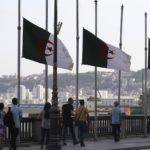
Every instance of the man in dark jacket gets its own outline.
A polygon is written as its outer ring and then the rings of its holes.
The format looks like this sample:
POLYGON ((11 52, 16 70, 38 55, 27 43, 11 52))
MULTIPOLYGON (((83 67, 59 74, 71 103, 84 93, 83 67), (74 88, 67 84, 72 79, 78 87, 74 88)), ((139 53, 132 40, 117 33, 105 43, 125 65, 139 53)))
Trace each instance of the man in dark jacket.
POLYGON ((68 103, 63 105, 62 107, 62 111, 63 125, 63 143, 64 147, 66 144, 67 146, 66 139, 67 128, 69 128, 72 136, 73 142, 74 145, 80 143, 76 141, 75 133, 74 131, 73 120, 72 116, 74 115, 73 112, 74 108, 73 107, 73 102, 74 102, 72 98, 69 98, 68 101, 68 103))

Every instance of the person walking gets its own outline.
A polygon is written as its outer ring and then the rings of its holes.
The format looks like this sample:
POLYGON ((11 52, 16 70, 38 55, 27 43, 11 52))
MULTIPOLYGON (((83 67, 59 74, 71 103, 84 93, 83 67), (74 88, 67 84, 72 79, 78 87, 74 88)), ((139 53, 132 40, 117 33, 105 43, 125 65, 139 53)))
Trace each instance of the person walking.
POLYGON ((119 104, 116 100, 114 103, 114 108, 112 108, 110 112, 111 116, 112 131, 114 137, 114 141, 117 142, 120 140, 120 134, 121 120, 121 109, 119 108, 119 104))
POLYGON ((0 150, 3 150, 3 143, 4 133, 5 127, 4 129, 4 124, 3 120, 5 113, 3 110, 4 108, 4 104, 2 103, 0 103, 0 150))
POLYGON ((72 137, 74 146, 75 145, 79 143, 80 142, 76 140, 74 128, 72 115, 73 116, 74 115, 73 112, 74 109, 73 105, 73 101, 74 102, 72 98, 69 98, 68 101, 68 103, 63 105, 62 107, 62 111, 63 127, 63 139, 62 137, 63 141, 63 146, 66 146, 67 145, 66 140, 67 127, 68 129, 69 127, 72 137))
POLYGON ((81 107, 77 108, 76 113, 76 120, 78 120, 78 124, 80 135, 80 143, 81 147, 84 147, 85 145, 84 140, 86 136, 87 132, 87 122, 89 121, 88 118, 89 120, 89 115, 88 110, 84 105, 84 100, 82 99, 83 100, 79 100, 80 104, 80 106, 81 107))
POLYGON ((12 112, 14 122, 14 126, 13 126, 9 128, 10 130, 10 134, 11 138, 10 143, 10 149, 13 150, 17 150, 16 141, 17 137, 19 133, 20 125, 20 120, 22 116, 22 111, 20 107, 18 105, 17 107, 18 101, 18 99, 17 98, 13 98, 12 100, 12 104, 10 108, 11 114, 12 112))
POLYGON ((43 149, 44 141, 45 139, 46 142, 45 149, 48 149, 49 136, 50 132, 50 112, 51 104, 48 102, 46 102, 44 106, 44 108, 41 112, 40 114, 41 122, 41 149, 43 149))

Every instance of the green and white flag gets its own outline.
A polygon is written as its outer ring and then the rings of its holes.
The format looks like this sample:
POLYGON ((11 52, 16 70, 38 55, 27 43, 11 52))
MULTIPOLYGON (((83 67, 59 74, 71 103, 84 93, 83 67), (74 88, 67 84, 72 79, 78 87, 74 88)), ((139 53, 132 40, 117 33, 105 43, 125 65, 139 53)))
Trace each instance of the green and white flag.
MULTIPOLYGON (((45 30, 39 27, 25 19, 23 19, 23 57, 27 59, 28 59, 41 63, 53 66, 53 62, 54 46, 54 37, 52 34, 45 30)), ((73 62, 71 57, 68 52, 67 48, 65 46, 59 38, 57 38, 57 67, 65 69, 72 70, 73 66, 73 62)))
POLYGON ((90 32, 85 29, 83 29, 83 49, 82 60, 82 64, 90 65, 100 67, 113 69, 117 69, 126 71, 130 71, 130 61, 131 57, 127 54, 118 48, 112 45, 108 44, 107 44, 103 41, 98 38, 90 32))

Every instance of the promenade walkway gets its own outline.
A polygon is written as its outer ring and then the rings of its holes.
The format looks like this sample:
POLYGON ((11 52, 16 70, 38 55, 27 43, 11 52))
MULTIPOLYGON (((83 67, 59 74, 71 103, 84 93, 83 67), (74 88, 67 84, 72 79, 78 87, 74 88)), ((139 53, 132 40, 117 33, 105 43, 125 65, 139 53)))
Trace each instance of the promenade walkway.
MULTIPOLYGON (((150 150, 150 138, 143 138, 139 137, 141 138, 126 138, 119 140, 121 141, 116 143, 112 140, 114 139, 99 138, 98 141, 89 140, 85 141, 86 147, 80 147, 80 145, 78 145, 74 146, 71 141, 68 141, 67 146, 62 146, 62 150, 150 150)), ((40 145, 28 145, 30 146, 26 146, 18 147, 18 150, 40 150, 40 145)), ((5 146, 4 150, 8 150, 7 146, 6 148, 5 146)))

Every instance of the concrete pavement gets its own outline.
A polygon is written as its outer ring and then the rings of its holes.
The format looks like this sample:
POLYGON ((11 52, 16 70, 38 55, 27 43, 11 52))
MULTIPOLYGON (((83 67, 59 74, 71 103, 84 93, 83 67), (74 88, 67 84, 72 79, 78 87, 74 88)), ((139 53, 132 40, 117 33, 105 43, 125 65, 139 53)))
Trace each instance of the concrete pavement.
MULTIPOLYGON (((103 139, 99 138, 97 141, 89 140, 85 141, 86 146, 81 148, 79 144, 74 146, 72 143, 72 141, 68 141, 67 146, 62 146, 62 150, 150 150, 150 138, 144 138, 138 137, 140 138, 135 137, 137 138, 125 138, 120 140, 120 142, 114 142, 113 139, 101 138, 103 139)), ((40 145, 31 145, 28 147, 18 147, 18 150, 40 150, 40 145)), ((5 146, 4 150, 8 150, 7 146, 6 148, 5 146)))

